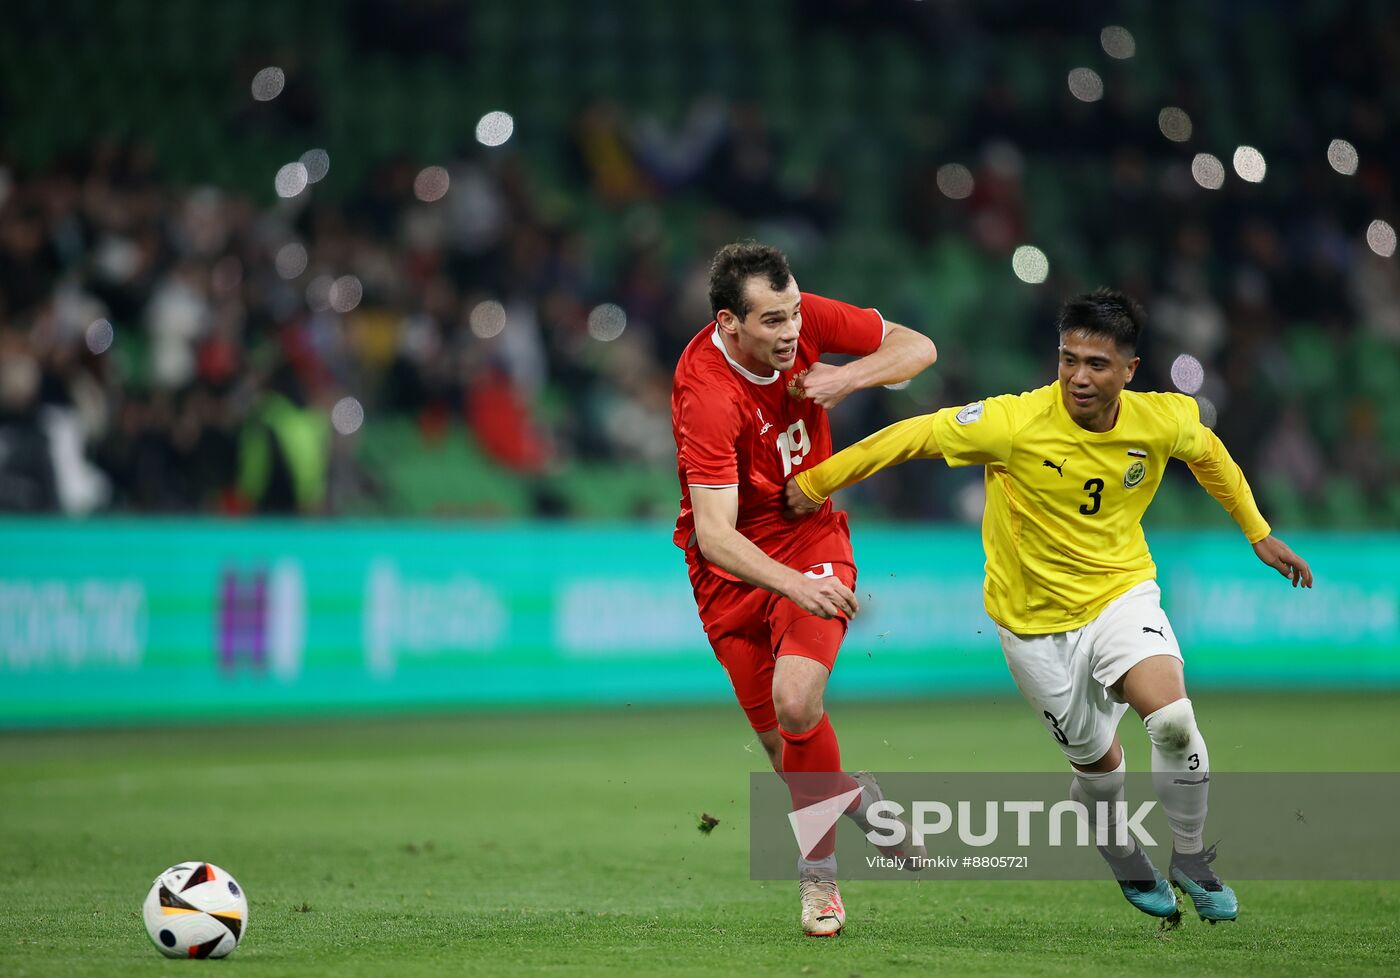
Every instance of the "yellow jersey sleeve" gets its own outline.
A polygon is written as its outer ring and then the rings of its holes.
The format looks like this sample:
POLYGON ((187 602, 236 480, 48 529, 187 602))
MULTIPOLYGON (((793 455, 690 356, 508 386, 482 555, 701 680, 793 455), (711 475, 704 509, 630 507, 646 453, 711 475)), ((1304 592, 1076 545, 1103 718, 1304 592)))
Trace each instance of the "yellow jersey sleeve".
POLYGON ((937 414, 906 419, 884 428, 831 456, 819 464, 801 471, 795 478, 802 491, 813 500, 821 502, 838 490, 866 478, 885 468, 913 458, 934 458, 940 455, 934 424, 937 414))
POLYGON ((1013 398, 997 397, 955 408, 948 408, 895 423, 846 448, 796 476, 799 487, 814 501, 823 501, 833 493, 893 465, 917 458, 944 458, 950 466, 983 465, 1005 460, 1010 452, 1013 424, 1013 398))
POLYGON ((1178 398, 1181 428, 1172 456, 1186 462, 1199 484, 1221 504, 1240 527, 1252 545, 1271 535, 1271 528, 1260 511, 1242 471, 1217 435, 1200 422, 1198 404, 1192 399, 1181 394, 1178 398))
POLYGON ((930 416, 933 431, 947 464, 954 467, 1003 463, 1011 456, 1019 396, 1002 395, 974 402, 960 408, 945 408, 930 416))

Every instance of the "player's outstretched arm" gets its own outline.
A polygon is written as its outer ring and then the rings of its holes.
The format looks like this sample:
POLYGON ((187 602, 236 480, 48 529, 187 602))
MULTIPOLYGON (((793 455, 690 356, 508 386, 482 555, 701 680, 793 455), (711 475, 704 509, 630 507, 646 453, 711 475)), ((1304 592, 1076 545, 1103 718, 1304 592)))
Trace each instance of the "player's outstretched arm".
POLYGON ((1281 575, 1290 580, 1294 588, 1300 587, 1311 588, 1313 584, 1313 576, 1308 564, 1285 543, 1277 537, 1271 535, 1253 544, 1254 551, 1262 562, 1278 571, 1281 575))
POLYGON ((786 597, 810 613, 828 619, 842 612, 852 617, 858 612, 858 603, 853 592, 835 576, 813 579, 771 558, 760 548, 736 529, 738 510, 738 487, 710 488, 691 486, 689 492, 694 517, 698 545, 705 559, 742 580, 786 597))
POLYGON ((880 346, 872 353, 843 365, 815 363, 795 381, 796 392, 829 410, 851 393, 872 387, 901 383, 914 377, 936 361, 937 351, 932 339, 899 324, 887 322, 885 334, 880 346))
POLYGON ((1313 578, 1309 565, 1280 539, 1272 535, 1270 526, 1259 511, 1251 490, 1241 470, 1221 441, 1210 429, 1201 426, 1194 433, 1194 448, 1186 459, 1195 478, 1230 514, 1246 535, 1259 559, 1291 581, 1293 587, 1312 588, 1313 578))
POLYGON ((1243 472, 1215 433, 1196 421, 1196 429, 1190 432, 1189 449, 1180 449, 1174 454, 1187 463, 1194 477, 1228 512, 1253 545, 1270 535, 1271 528, 1259 510, 1243 472))
POLYGON ((842 450, 815 466, 798 474, 785 486, 785 501, 788 515, 796 517, 815 511, 835 491, 862 480, 885 468, 913 458, 936 458, 942 455, 934 430, 933 415, 922 415, 895 423, 842 450))

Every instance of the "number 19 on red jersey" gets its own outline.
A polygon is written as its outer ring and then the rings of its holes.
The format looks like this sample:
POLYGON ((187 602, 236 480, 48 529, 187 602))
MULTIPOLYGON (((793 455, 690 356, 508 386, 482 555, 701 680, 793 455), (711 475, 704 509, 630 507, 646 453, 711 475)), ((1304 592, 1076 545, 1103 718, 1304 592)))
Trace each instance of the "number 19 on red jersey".
POLYGON ((777 436, 777 444, 783 462, 784 478, 789 477, 795 467, 800 466, 811 450, 811 446, 804 420, 800 419, 777 436))

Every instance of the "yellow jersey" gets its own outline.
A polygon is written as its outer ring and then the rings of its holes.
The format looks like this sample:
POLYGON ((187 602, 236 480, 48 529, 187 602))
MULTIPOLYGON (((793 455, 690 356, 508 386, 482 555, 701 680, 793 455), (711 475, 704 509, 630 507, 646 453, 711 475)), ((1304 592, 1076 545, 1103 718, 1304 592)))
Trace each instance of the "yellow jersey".
POLYGON ((1215 434, 1201 423, 1195 399, 1180 394, 1122 391, 1115 426, 1103 434, 1085 430, 1069 417, 1058 382, 1024 394, 999 396, 899 422, 842 451, 797 477, 802 490, 816 500, 893 463, 916 457, 943 457, 950 466, 985 465, 986 497, 982 533, 986 559, 985 604, 990 617, 1007 629, 1022 634, 1045 634, 1073 630, 1093 620, 1116 597, 1157 574, 1140 523, 1171 457, 1187 462, 1198 481, 1223 504, 1253 544, 1271 533, 1241 472, 1215 434))

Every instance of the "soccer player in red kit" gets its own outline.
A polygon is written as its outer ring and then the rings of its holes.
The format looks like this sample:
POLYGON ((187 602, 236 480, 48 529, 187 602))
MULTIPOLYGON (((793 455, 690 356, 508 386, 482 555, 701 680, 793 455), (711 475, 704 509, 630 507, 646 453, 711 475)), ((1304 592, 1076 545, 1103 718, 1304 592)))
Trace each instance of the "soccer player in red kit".
MULTIPOLYGON (((828 504, 796 522, 783 518, 783 489, 790 476, 832 454, 827 411, 853 391, 908 380, 935 362, 935 345, 920 333, 884 320, 880 313, 800 291, 782 251, 752 241, 721 248, 711 266, 709 292, 715 319, 688 344, 675 371, 672 406, 682 500, 674 540, 684 551, 700 617, 715 654, 729 675, 739 702, 778 772, 832 772, 847 789, 857 783, 842 775, 838 739, 824 710, 823 695, 850 617, 857 613, 856 571, 845 514, 828 504), (840 366, 819 362, 822 354, 845 354, 859 358, 840 366)), ((839 933, 846 919, 837 887, 833 831, 799 863, 803 930, 816 937, 839 933)), ((878 785, 865 778, 848 814, 865 829, 864 811, 879 798, 878 785)), ((818 798, 804 799, 791 783, 796 807, 818 798)))

